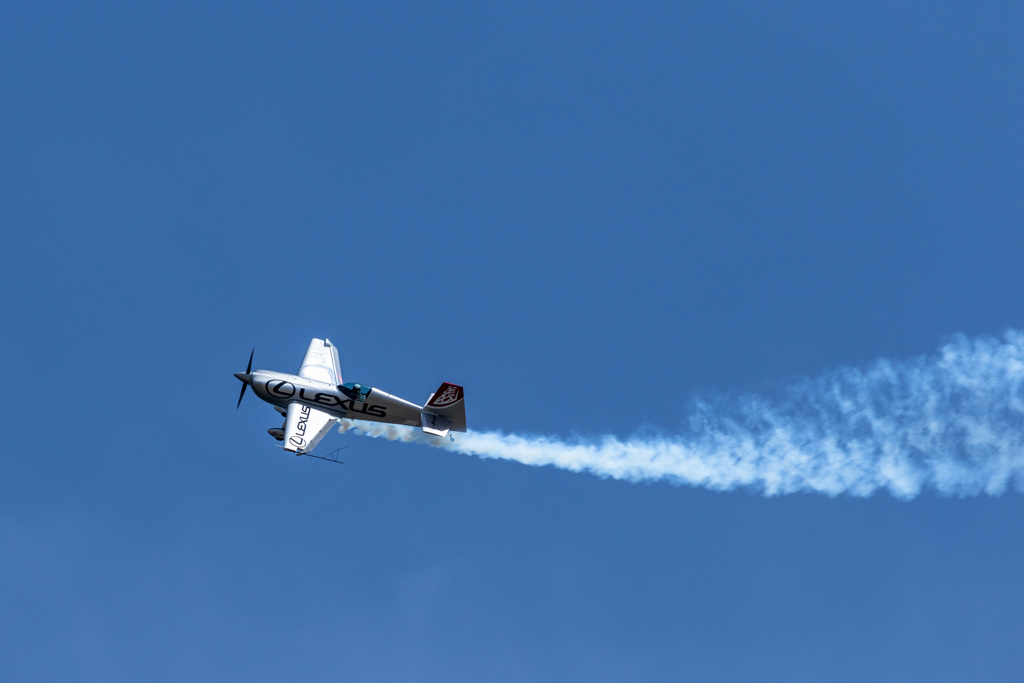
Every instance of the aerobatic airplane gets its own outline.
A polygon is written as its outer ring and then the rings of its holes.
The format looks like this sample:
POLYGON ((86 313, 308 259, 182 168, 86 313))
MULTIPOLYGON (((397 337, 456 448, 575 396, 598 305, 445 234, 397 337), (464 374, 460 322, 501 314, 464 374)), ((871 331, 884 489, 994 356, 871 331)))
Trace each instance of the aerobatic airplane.
POLYGON ((420 406, 372 387, 354 383, 342 383, 337 349, 329 340, 313 339, 303 359, 297 375, 261 370, 252 371, 253 350, 246 371, 233 374, 243 383, 237 406, 242 402, 246 388, 250 386, 259 398, 273 405, 285 418, 282 427, 269 429, 268 433, 282 443, 285 450, 301 455, 310 453, 334 423, 343 418, 421 427, 425 433, 443 437, 451 431, 466 432, 466 423, 463 387, 445 382, 420 406))

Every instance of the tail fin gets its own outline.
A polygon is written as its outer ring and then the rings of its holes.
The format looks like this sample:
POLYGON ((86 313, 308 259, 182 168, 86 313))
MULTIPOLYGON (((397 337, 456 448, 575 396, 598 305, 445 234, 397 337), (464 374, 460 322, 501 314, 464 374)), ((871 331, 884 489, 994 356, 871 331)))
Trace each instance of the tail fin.
POLYGON ((422 428, 424 432, 444 437, 449 431, 467 432, 465 412, 464 389, 460 386, 444 382, 428 400, 421 410, 422 428))

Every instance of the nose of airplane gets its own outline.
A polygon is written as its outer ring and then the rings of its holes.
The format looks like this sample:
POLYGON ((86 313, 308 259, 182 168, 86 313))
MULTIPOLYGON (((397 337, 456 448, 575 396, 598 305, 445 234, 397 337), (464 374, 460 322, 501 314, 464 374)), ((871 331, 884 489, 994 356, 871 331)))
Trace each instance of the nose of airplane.
POLYGON ((251 384, 251 374, 243 372, 237 372, 233 375, 245 384, 251 384))

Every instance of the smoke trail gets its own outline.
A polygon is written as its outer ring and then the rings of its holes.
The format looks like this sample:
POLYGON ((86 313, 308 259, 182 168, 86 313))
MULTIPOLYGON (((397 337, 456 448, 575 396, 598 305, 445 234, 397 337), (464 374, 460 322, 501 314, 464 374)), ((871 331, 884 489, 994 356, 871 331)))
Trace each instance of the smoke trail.
POLYGON ((723 491, 744 487, 775 495, 799 491, 867 496, 883 488, 899 499, 911 499, 928 487, 944 495, 1001 495, 1009 486, 1024 492, 1024 332, 1007 331, 1002 339, 955 337, 936 354, 902 361, 879 360, 866 368, 843 368, 792 384, 774 401, 751 395, 695 400, 689 418, 689 428, 679 435, 640 435, 624 439, 614 436, 568 439, 487 432, 459 434, 454 442, 424 435, 419 429, 344 420, 341 430, 353 429, 364 435, 429 444, 463 454, 511 460, 530 465, 546 465, 634 482, 661 480, 723 491))

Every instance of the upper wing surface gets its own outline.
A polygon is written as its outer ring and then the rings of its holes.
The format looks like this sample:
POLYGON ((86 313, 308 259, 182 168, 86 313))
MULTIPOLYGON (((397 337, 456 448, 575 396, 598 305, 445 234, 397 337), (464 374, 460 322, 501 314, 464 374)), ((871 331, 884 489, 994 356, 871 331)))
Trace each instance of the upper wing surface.
POLYGON ((328 340, 312 339, 303 359, 298 374, 302 377, 335 385, 341 384, 342 380, 337 350, 335 346, 328 340))

